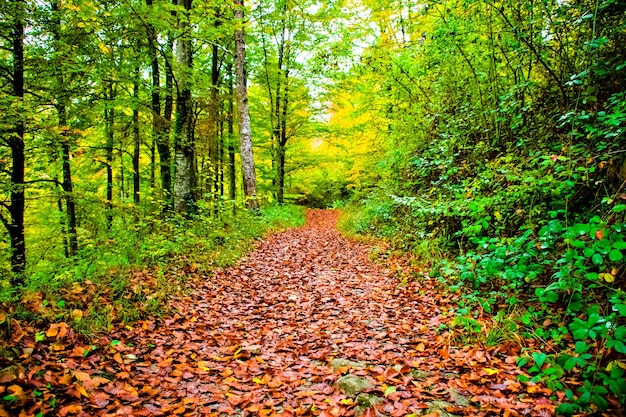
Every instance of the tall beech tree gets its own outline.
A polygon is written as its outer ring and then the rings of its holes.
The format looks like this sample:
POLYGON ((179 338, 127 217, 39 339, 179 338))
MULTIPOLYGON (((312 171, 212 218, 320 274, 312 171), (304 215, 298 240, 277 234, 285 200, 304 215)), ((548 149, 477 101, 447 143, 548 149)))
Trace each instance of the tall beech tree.
POLYGON ((247 82, 247 72, 244 15, 244 5, 243 0, 235 0, 234 4, 235 30, 235 60, 236 82, 236 93, 239 117, 240 151, 244 185, 244 193, 246 200, 246 206, 250 209, 255 210, 259 208, 259 203, 257 197, 256 175, 252 145, 247 82))
POLYGON ((179 12, 178 36, 176 44, 176 59, 179 71, 176 81, 177 93, 174 132, 175 166, 174 197, 174 207, 177 212, 182 213, 188 212, 193 209, 195 198, 195 138, 193 128, 193 116, 191 84, 192 58, 193 54, 190 15, 193 0, 178 0, 179 12))

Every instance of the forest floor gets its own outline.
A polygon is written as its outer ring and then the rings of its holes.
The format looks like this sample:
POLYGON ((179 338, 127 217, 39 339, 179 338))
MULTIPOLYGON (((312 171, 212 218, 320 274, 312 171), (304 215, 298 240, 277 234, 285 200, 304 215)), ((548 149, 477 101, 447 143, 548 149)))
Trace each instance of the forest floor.
POLYGON ((548 397, 556 395, 544 386, 517 382, 520 371, 514 363, 520 352, 519 342, 509 341, 490 347, 480 344, 463 344, 451 326, 459 296, 440 290, 435 280, 424 277, 401 283, 390 260, 386 265, 370 262, 368 245, 345 240, 336 229, 336 212, 311 209, 305 226, 275 234, 264 240, 237 267, 218 271, 208 278, 189 277, 195 288, 186 296, 174 296, 171 301, 176 312, 165 318, 139 322, 119 329, 95 342, 86 342, 63 323, 50 325, 36 342, 24 335, 19 341, 22 351, 21 360, 0 373, 0 388, 5 399, 0 415, 114 415, 301 416, 386 416, 429 415, 433 416, 554 415, 554 404, 548 397))

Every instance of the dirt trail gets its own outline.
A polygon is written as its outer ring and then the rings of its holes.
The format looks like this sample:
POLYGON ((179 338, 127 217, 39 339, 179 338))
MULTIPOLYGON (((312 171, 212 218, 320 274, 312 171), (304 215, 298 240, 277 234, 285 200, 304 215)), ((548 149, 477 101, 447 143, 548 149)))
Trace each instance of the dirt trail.
POLYGON ((553 415, 548 389, 516 383, 515 348, 512 344, 488 349, 477 346, 454 347, 448 329, 455 296, 441 294, 430 288, 429 280, 402 286, 385 268, 368 261, 368 247, 344 240, 335 229, 336 212, 315 210, 309 212, 306 226, 277 234, 259 243, 255 251, 234 268, 217 272, 188 297, 172 301, 178 313, 160 323, 147 322, 113 335, 120 343, 97 355, 71 357, 60 364, 71 375, 64 399, 56 408, 59 415, 161 415, 260 416, 285 415, 349 416, 362 413, 367 416, 446 415, 553 415))

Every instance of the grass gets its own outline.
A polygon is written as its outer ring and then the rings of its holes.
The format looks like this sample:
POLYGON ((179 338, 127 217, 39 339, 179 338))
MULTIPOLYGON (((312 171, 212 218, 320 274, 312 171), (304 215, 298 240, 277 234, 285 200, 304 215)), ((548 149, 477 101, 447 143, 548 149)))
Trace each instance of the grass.
POLYGON ((109 331, 115 326, 167 314, 169 297, 174 294, 185 292, 194 280, 205 280, 215 268, 232 266, 252 248, 253 242, 261 238, 268 232, 302 225, 304 221, 304 208, 286 205, 265 207, 258 213, 240 212, 235 215, 225 211, 218 217, 198 215, 191 218, 155 216, 130 224, 120 220, 106 237, 85 242, 79 253, 73 259, 55 258, 39 259, 28 275, 25 287, 18 291, 4 282, 0 292, 0 327, 9 328, 12 319, 22 323, 28 323, 43 329, 48 323, 66 322, 85 335, 90 336, 109 331))

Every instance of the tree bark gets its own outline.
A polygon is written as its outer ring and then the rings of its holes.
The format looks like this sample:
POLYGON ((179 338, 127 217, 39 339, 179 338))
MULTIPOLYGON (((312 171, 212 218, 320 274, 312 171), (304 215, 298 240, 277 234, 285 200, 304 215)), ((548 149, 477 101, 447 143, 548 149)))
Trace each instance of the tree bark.
MULTIPOLYGON (((67 106, 70 101, 70 97, 66 87, 66 81, 62 68, 57 68, 55 73, 57 86, 56 97, 56 108, 58 116, 58 125, 60 130, 62 169, 62 185, 66 207, 67 223, 66 235, 67 247, 67 254, 71 257, 75 255, 78 249, 77 232, 77 224, 71 167, 70 130, 68 123, 67 106)), ((56 45, 60 45, 65 41, 61 34, 61 12, 58 2, 53 1, 51 5, 52 10, 55 14, 52 21, 52 31, 56 45)))
POLYGON ((134 204, 138 205, 140 202, 140 155, 141 142, 140 138, 139 111, 138 107, 139 105, 139 66, 136 66, 135 71, 135 79, 133 85, 133 96, 134 100, 133 113, 133 141, 134 145, 133 160, 133 198, 134 204))
MULTIPOLYGON (((152 82, 151 99, 153 137, 156 144, 156 148, 159 156, 159 162, 160 166, 159 171, 163 196, 166 201, 170 199, 172 190, 171 179, 171 152, 169 144, 168 126, 171 121, 172 107, 172 97, 171 93, 173 84, 170 66, 166 61, 166 95, 165 112, 163 116, 161 114, 161 98, 160 69, 156 46, 158 41, 155 28, 149 22, 147 26, 148 38, 148 51, 151 63, 152 82)), ((146 5, 151 8, 154 0, 146 0, 146 5)), ((171 42, 168 40, 168 52, 171 51, 171 42)))
MULTIPOLYGON (((180 71, 178 82, 178 91, 176 103, 176 117, 174 130, 175 150, 175 161, 176 173, 174 185, 174 208, 177 213, 188 213, 194 209, 195 194, 194 196, 195 180, 194 166, 195 148, 193 130, 192 104, 189 77, 192 66, 192 54, 188 18, 180 19, 178 37, 176 47, 176 56, 180 71)), ((191 8, 192 0, 178 0, 178 5, 183 7, 187 13, 191 8)))
MULTIPOLYGON (((16 109, 17 120, 8 140, 12 158, 11 177, 10 206, 8 207, 10 219, 7 221, 3 216, 2 220, 9 232, 11 248, 11 266, 13 274, 11 278, 11 284, 16 287, 24 285, 24 274, 26 266, 26 254, 24 220, 25 202, 24 186, 25 170, 24 121, 22 115, 22 109, 16 109)), ((24 97, 24 0, 13 0, 16 15, 13 22, 12 35, 12 53, 13 57, 12 80, 12 94, 21 105, 24 97)))
POLYGON ((106 155, 106 192, 107 208, 106 212, 107 230, 111 230, 113 219, 113 175, 113 160, 114 138, 114 127, 115 115, 113 102, 114 98, 114 92, 113 83, 109 81, 107 88, 107 95, 109 103, 105 112, 106 134, 106 143, 105 147, 106 155))
POLYGON ((249 209, 256 210, 260 207, 257 198, 256 181, 256 177, 251 135, 247 86, 246 53, 244 31, 244 9, 243 0, 234 0, 234 15, 237 27, 235 31, 235 56, 237 101, 238 105, 239 119, 240 151, 241 158, 246 205, 249 209))
POLYGON ((212 149, 212 156, 211 160, 214 171, 213 174, 213 196, 215 213, 217 216, 218 206, 219 182, 221 166, 221 136, 220 131, 221 105, 219 95, 219 80, 220 76, 219 59, 218 55, 219 51, 218 46, 215 44, 212 49, 211 84, 211 104, 212 132, 211 139, 213 143, 211 147, 212 149))
POLYGON ((228 162, 229 168, 228 172, 229 194, 229 199, 234 202, 236 199, 236 174, 235 153, 235 149, 233 141, 234 139, 234 94, 232 72, 232 65, 229 64, 227 69, 228 75, 228 103, 227 118, 228 150, 228 162))
POLYGON ((77 233, 76 229, 77 225, 75 203, 73 192, 73 185, 70 159, 71 161, 70 142, 67 121, 67 111, 65 103, 59 103, 57 109, 60 129, 62 129, 61 134, 61 147, 62 169, 63 176, 62 181, 62 186, 64 193, 66 207, 67 223, 67 231, 68 253, 70 257, 74 256, 77 252, 78 248, 77 233))

